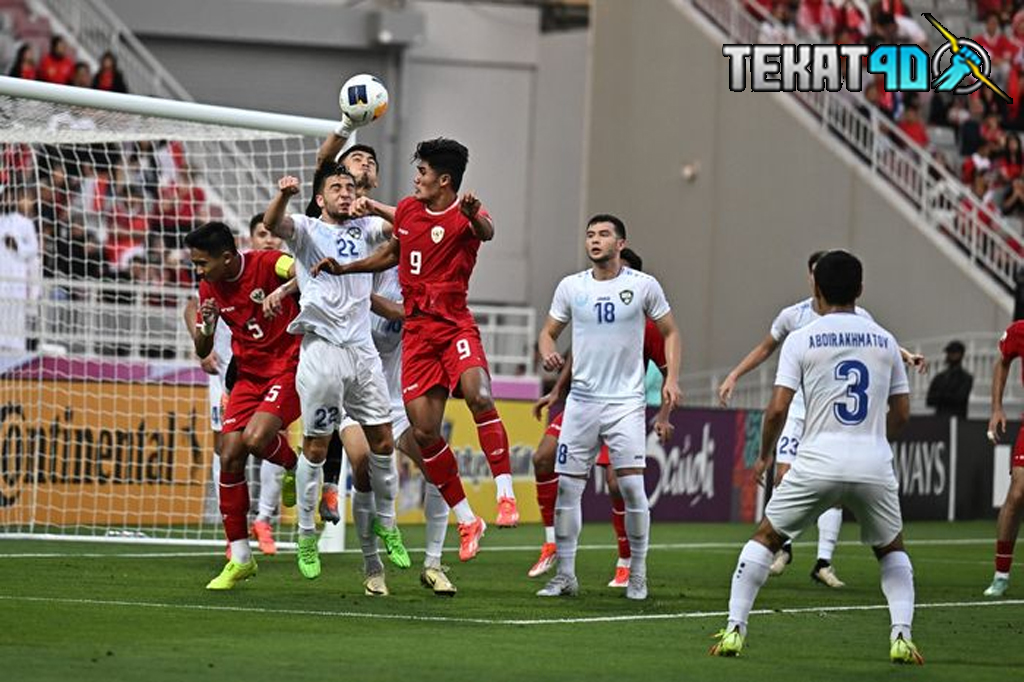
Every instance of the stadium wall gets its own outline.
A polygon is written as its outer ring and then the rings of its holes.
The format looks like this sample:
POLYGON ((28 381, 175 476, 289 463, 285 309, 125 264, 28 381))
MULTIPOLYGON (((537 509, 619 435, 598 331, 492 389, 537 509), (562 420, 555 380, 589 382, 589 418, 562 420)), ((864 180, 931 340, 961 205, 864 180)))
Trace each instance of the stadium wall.
POLYGON ((854 250, 865 262, 864 306, 901 339, 916 339, 970 331, 1001 331, 1009 321, 1009 308, 991 299, 899 209, 898 200, 881 192, 865 170, 831 140, 792 113, 787 95, 730 92, 727 87, 727 63, 718 43, 678 7, 689 3, 667 0, 631 3, 595 0, 591 16, 592 40, 584 206, 588 212, 608 211, 622 215, 629 228, 630 244, 644 256, 648 269, 662 280, 684 334, 686 370, 693 371, 735 364, 767 331, 776 311, 809 295, 805 263, 810 251, 837 246, 854 250), (687 182, 680 171, 687 164, 700 164, 694 182, 687 182))
POLYGON ((541 34, 537 8, 431 2, 410 3, 411 12, 422 16, 423 39, 404 49, 376 41, 369 18, 375 9, 370 6, 341 7, 303 0, 269 3, 256 0, 175 0, 111 0, 109 4, 197 101, 328 118, 337 117, 336 91, 345 75, 366 71, 383 76, 392 94, 392 108, 387 117, 360 133, 360 139, 378 148, 383 170, 379 197, 390 201, 410 190, 413 170, 408 162, 417 140, 442 134, 459 138, 471 149, 471 160, 464 187, 478 192, 496 219, 498 238, 482 249, 471 292, 474 301, 529 304, 545 312, 558 277, 575 267, 580 208, 587 32, 541 34))

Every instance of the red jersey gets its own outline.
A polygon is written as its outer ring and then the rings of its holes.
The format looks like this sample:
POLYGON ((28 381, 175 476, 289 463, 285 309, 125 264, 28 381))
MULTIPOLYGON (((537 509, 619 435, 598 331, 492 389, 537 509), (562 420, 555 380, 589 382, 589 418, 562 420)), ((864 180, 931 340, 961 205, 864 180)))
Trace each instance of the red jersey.
POLYGON ((664 339, 653 320, 647 317, 644 335, 644 345, 643 354, 645 372, 649 362, 654 362, 658 369, 664 372, 667 367, 667 362, 665 351, 664 339))
MULTIPOLYGON (((394 235, 401 245, 399 276, 406 316, 411 316, 416 310, 451 320, 463 319, 471 315, 467 304, 469 280, 474 268, 481 240, 474 233, 470 220, 459 210, 459 200, 442 212, 434 212, 427 209, 424 203, 412 197, 407 197, 398 203, 395 213, 394 235)), ((479 215, 490 217, 482 207, 479 215)))
POLYGON ((75 61, 71 58, 67 56, 58 59, 52 56, 48 53, 42 57, 39 63, 38 70, 38 75, 39 79, 56 84, 65 85, 70 83, 75 69, 75 61))
MULTIPOLYGON (((1007 360, 1011 360, 1018 357, 1024 357, 1024 319, 1013 323, 1008 327, 998 342, 998 347, 1003 358, 1007 360)), ((1022 366, 1022 382, 1024 382, 1024 366, 1022 366)))
MULTIPOLYGON (((287 327, 298 313, 299 307, 294 297, 284 298, 282 313, 272 318, 265 317, 262 308, 263 299, 286 280, 288 269, 292 262, 291 256, 275 250, 245 252, 241 255, 242 269, 236 278, 215 283, 201 281, 199 288, 200 303, 212 297, 220 307, 220 316, 232 331, 232 349, 240 374, 263 378, 271 378, 293 371, 297 368, 301 337, 288 333, 287 327)), ((201 316, 197 310, 197 323, 201 323, 201 316)))

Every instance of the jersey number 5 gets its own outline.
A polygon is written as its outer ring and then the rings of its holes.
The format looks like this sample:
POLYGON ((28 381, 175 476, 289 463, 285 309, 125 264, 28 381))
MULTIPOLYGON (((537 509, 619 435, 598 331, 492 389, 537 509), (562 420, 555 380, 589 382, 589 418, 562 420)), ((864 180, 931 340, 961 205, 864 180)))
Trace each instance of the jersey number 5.
POLYGON ((869 373, 867 368, 862 362, 855 360, 846 360, 841 362, 836 366, 834 374, 836 379, 847 383, 846 395, 848 400, 833 402, 833 411, 836 418, 840 423, 849 426, 858 425, 865 420, 868 410, 868 403, 869 373))
POLYGON ((251 333, 253 339, 257 340, 262 339, 264 335, 263 331, 259 325, 255 320, 250 320, 246 323, 246 327, 251 333))

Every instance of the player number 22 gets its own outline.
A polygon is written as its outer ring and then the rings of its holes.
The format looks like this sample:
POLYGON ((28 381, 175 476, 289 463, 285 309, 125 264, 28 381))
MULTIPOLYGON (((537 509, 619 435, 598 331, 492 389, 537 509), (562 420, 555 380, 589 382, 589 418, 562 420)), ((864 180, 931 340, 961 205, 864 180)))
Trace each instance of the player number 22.
POLYGON ((862 362, 855 360, 844 360, 836 366, 834 374, 836 379, 847 382, 846 400, 833 402, 833 411, 836 418, 840 423, 850 426, 858 425, 865 420, 868 410, 868 403, 869 373, 867 368, 862 362))
POLYGON ((417 275, 421 273, 422 265, 422 251, 415 250, 410 252, 410 274, 417 275))

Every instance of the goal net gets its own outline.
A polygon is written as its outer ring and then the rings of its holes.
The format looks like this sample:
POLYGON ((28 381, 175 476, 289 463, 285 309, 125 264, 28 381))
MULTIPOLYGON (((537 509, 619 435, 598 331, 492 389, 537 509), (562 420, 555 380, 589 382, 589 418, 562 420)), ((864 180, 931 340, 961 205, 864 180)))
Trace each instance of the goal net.
MULTIPOLYGON (((0 537, 16 535, 224 542, 212 478, 213 439, 208 401, 208 379, 194 354, 182 311, 195 286, 182 237, 205 220, 223 220, 236 231, 240 246, 247 249, 250 217, 266 208, 281 174, 300 176, 308 198, 318 140, 314 136, 192 122, 0 96, 0 529, 0 537)), ((260 473, 249 470, 255 512, 260 473)), ((279 540, 289 541, 293 522, 278 524, 279 540)))

